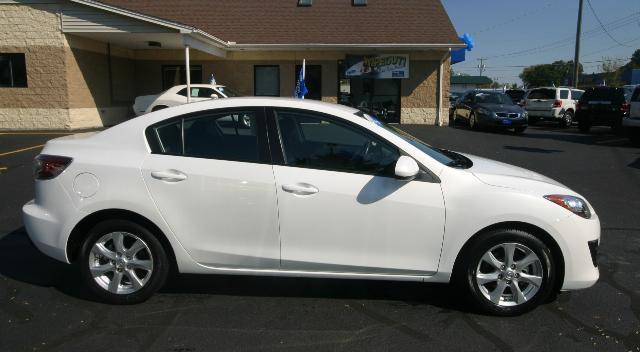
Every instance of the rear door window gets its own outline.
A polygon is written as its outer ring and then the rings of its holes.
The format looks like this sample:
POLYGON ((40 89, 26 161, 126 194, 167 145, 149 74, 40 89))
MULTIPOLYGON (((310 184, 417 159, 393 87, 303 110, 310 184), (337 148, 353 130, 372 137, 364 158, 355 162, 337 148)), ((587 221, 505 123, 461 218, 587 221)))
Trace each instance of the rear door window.
POLYGON ((553 89, 534 89, 529 93, 528 98, 528 99, 532 99, 549 100, 555 99, 556 95, 556 91, 553 89))

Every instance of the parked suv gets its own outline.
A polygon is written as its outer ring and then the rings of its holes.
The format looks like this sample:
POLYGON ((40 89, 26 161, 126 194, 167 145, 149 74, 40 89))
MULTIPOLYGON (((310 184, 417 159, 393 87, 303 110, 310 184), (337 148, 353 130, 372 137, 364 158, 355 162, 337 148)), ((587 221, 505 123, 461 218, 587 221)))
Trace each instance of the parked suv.
POLYGON ((578 122, 580 131, 587 132, 594 126, 609 126, 613 129, 618 129, 621 125, 623 117, 629 116, 629 104, 626 102, 623 89, 614 87, 593 87, 587 89, 578 102, 576 115, 578 122))
POLYGON ((625 118, 623 118, 623 126, 629 131, 627 131, 632 142, 637 145, 640 145, 640 85, 638 85, 633 92, 630 98, 629 105, 629 115, 625 118))
POLYGON ((570 127, 574 120, 577 100, 581 97, 584 91, 567 87, 543 87, 530 90, 524 100, 524 106, 529 115, 529 123, 532 124, 539 120, 552 120, 556 121, 563 127, 570 127))

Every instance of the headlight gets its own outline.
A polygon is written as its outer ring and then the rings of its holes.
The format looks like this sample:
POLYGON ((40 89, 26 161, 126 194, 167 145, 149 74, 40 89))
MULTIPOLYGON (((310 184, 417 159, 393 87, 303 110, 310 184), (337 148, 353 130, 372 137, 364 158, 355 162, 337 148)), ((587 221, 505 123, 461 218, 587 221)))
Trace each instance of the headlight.
POLYGON ((587 219, 591 218, 591 212, 587 203, 583 199, 576 197, 568 195, 545 195, 544 198, 558 205, 559 205, 575 214, 587 219))
POLYGON ((484 108, 478 108, 477 110, 479 114, 486 115, 490 115, 493 113, 489 110, 484 108))

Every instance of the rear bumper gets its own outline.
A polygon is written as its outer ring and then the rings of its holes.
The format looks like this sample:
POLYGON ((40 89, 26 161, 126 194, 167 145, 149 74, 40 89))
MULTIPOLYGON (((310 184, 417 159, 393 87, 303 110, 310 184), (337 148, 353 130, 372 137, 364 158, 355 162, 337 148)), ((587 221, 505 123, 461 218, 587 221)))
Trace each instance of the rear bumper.
POLYGON ((553 108, 551 109, 539 109, 541 110, 533 109, 526 109, 529 115, 529 117, 534 117, 540 119, 559 119, 563 117, 564 111, 562 108, 553 108))
POLYGON ((65 246, 60 243, 60 235, 62 228, 61 223, 49 212, 39 206, 32 200, 23 206, 23 221, 27 232, 32 243, 43 253, 57 260, 68 263, 66 255, 65 246))

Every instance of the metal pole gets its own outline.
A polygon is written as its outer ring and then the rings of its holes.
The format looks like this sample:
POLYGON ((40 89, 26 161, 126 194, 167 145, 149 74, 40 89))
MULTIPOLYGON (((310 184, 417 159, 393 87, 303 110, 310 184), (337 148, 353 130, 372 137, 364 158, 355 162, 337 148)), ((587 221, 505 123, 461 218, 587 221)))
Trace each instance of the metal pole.
POLYGON ((190 53, 189 49, 190 49, 189 45, 185 45, 185 63, 186 75, 187 95, 187 103, 191 103, 191 86, 190 67, 190 58, 189 53, 190 53))
POLYGON ((579 78, 579 61, 580 47, 581 27, 583 7, 583 0, 579 0, 579 7, 578 12, 577 27, 575 47, 574 65, 573 80, 573 84, 575 88, 578 88, 579 78))

